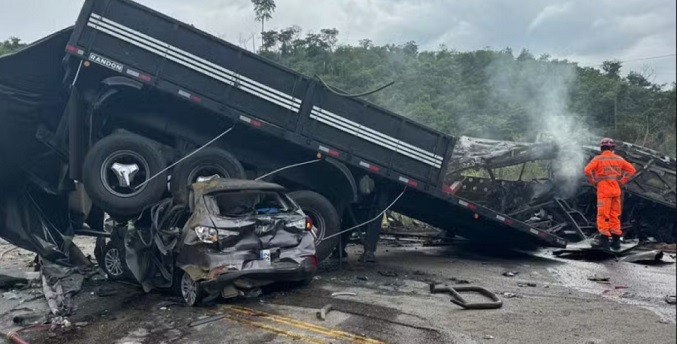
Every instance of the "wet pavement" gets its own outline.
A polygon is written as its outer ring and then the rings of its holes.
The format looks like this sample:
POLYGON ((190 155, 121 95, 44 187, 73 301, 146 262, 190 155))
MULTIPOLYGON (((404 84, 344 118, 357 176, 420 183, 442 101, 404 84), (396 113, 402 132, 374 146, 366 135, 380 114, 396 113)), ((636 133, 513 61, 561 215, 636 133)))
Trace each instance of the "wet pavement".
MULTIPOLYGON (((136 286, 105 281, 87 282, 86 288, 77 297, 78 309, 70 322, 81 323, 70 330, 26 335, 33 343, 142 343, 146 344, 213 343, 560 343, 676 343, 675 307, 664 302, 664 295, 675 295, 675 264, 649 266, 615 261, 590 262, 559 259, 544 251, 533 254, 497 251, 491 248, 484 251, 462 245, 435 247, 383 242, 377 255, 379 263, 362 265, 356 262, 358 247, 349 247, 350 257, 339 272, 336 260, 323 263, 322 271, 309 287, 268 288, 261 297, 218 302, 212 306, 195 308, 185 307, 174 296, 155 292, 147 294, 136 286), (454 285, 478 285, 497 293, 503 300, 503 307, 496 310, 464 310, 448 301, 450 297, 444 294, 430 294, 428 286, 430 282, 454 285), (334 307, 324 321, 317 318, 316 312, 327 303, 334 307), (588 281, 594 275, 609 278, 608 284, 588 281), (335 292, 354 292, 355 296, 331 296, 335 292), (201 318, 210 320, 199 326, 190 325, 201 318), (110 293, 97 295, 98 288, 106 288, 110 293), (513 277, 504 276, 505 271, 516 273, 513 277)), ((4 329, 15 312, 6 313, 8 306, 39 310, 40 299, 24 302, 2 299, 0 323, 4 329)), ((28 256, 17 262, 16 269, 32 257, 28 256)), ((470 301, 481 299, 464 293, 470 301)))
POLYGON ((650 264, 639 264, 609 260, 592 262, 567 260, 565 264, 551 268, 550 271, 561 281, 564 286, 580 291, 597 295, 622 303, 640 306, 660 315, 666 321, 675 321, 676 313, 676 308, 667 304, 664 296, 675 295, 675 270, 674 259, 666 255, 663 259, 664 263, 650 264), (608 278, 608 283, 602 283, 588 280, 592 276, 608 278))

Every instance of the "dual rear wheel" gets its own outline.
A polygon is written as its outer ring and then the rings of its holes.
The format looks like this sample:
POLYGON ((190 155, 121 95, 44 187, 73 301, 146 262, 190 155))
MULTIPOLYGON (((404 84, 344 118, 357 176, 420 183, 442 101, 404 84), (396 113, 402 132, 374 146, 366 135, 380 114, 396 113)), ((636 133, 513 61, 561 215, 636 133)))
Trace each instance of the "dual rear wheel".
MULTIPOLYGON (((124 133, 109 135, 96 143, 87 154, 83 166, 83 183, 92 202, 115 218, 124 219, 138 214, 147 206, 160 200, 167 191, 167 163, 158 146, 151 141, 137 135, 124 133)), ((192 183, 217 177, 239 179, 246 178, 245 170, 238 160, 228 152, 219 148, 205 147, 178 164, 171 170, 170 192, 177 202, 185 204, 188 200, 189 187, 192 183)))

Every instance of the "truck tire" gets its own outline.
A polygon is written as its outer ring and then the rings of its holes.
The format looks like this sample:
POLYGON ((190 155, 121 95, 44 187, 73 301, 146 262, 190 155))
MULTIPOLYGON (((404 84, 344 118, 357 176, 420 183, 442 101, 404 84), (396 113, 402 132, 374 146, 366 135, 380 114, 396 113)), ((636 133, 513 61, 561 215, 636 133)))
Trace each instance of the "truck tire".
POLYGON ((206 147, 175 166, 171 176, 170 186, 170 190, 175 200, 179 203, 185 204, 188 202, 189 186, 193 183, 197 181, 198 177, 209 177, 217 174, 221 178, 242 179, 246 179, 246 174, 244 169, 240 162, 230 153, 222 149, 211 147, 206 147))
POLYGON ((340 232, 341 226, 340 219, 337 211, 330 201, 320 194, 312 191, 305 191, 297 191, 289 193, 289 197, 291 198, 299 205, 306 215, 312 218, 314 226, 317 230, 315 239, 316 251, 316 257, 319 263, 327 258, 332 252, 338 243, 339 235, 325 240, 325 238, 340 232))
POLYGON ((129 134, 112 134, 98 141, 87 154, 84 161, 82 175, 86 191, 93 203, 114 218, 124 219, 139 213, 147 206, 158 201, 166 190, 167 177, 163 174, 158 176, 144 184, 148 179, 163 170, 166 166, 164 158, 150 141, 138 136, 129 134))

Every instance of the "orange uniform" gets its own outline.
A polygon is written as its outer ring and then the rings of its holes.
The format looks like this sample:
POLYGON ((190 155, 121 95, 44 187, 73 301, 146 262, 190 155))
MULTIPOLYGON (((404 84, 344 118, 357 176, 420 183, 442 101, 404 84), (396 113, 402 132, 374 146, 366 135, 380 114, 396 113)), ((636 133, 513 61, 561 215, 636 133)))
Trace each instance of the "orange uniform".
POLYGON ((598 231, 605 236, 618 235, 622 235, 620 218, 622 210, 621 199, 621 191, 620 186, 628 182, 631 176, 635 174, 636 170, 633 166, 620 156, 607 149, 592 159, 584 170, 589 182, 597 187, 597 205, 598 209, 597 222, 598 231))

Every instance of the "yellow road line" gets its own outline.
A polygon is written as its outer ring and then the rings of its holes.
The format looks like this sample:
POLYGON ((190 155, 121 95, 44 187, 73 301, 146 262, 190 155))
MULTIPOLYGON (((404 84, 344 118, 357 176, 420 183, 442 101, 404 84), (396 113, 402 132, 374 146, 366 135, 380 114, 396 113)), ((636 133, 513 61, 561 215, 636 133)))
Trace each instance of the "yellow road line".
POLYGON ((385 342, 378 340, 342 331, 328 328, 320 326, 310 323, 298 320, 247 308, 233 305, 224 306, 231 310, 253 316, 262 316, 274 321, 301 329, 325 335, 334 338, 347 340, 359 343, 380 344, 385 344, 385 342))
POLYGON ((298 340, 302 340, 309 343, 320 344, 327 344, 327 342, 295 332, 282 329, 255 321, 251 321, 234 315, 226 315, 225 317, 228 319, 239 322, 273 332, 277 334, 292 338, 298 340))

